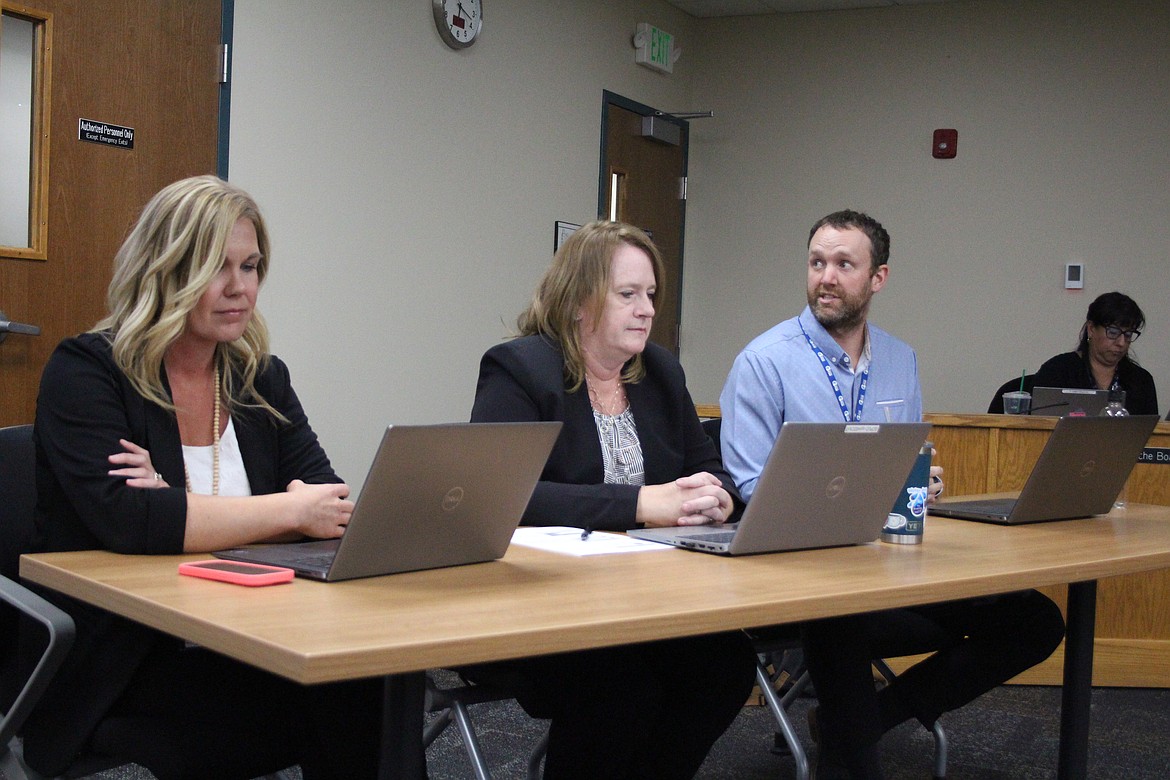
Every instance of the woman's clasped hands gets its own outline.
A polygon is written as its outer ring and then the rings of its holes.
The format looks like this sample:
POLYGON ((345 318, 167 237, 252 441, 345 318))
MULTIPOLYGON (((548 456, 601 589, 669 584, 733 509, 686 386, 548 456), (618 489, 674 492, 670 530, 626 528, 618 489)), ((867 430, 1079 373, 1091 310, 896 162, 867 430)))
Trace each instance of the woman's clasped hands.
POLYGON ((733 511, 732 499, 719 480, 707 471, 681 477, 669 483, 642 487, 639 492, 636 520, 646 526, 682 526, 712 524, 720 524, 726 521, 733 511))

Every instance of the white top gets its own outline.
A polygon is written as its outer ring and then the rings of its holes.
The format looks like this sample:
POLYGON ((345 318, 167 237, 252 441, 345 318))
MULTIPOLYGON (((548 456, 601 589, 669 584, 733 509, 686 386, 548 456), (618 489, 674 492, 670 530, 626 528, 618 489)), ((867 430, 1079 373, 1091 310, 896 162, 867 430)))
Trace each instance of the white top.
MULTIPOLYGON (((252 492, 248 479, 231 417, 229 416, 227 427, 220 440, 220 460, 219 496, 251 496, 252 492)), ((207 495, 212 493, 213 445, 199 447, 182 445, 183 455, 192 492, 207 495)))

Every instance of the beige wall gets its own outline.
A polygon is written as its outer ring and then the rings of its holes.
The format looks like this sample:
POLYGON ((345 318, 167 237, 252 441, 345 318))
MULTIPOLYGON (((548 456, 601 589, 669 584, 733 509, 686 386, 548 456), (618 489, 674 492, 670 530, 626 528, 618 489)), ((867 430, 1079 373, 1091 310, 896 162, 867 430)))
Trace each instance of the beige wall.
POLYGON ((506 334, 550 256, 554 220, 584 221, 595 211, 601 95, 603 88, 666 110, 714 109, 716 117, 694 121, 684 286, 683 357, 696 401, 715 402, 730 360, 749 338, 803 305, 803 250, 808 226, 827 211, 846 206, 870 210, 893 235, 893 277, 876 302, 874 320, 918 347, 928 411, 981 411, 1001 380, 1071 346, 1089 300, 1114 287, 1133 293, 1151 320, 1136 350, 1163 389, 1163 411, 1170 402, 1170 312, 1166 312, 1170 103, 1170 10, 1157 2, 978 2, 718 20, 696 20, 656 0, 490 0, 482 40, 466 52, 452 52, 440 43, 425 3, 388 0, 236 0, 230 176, 257 196, 272 225, 275 264, 260 302, 312 419, 343 476, 360 485, 383 424, 467 419, 481 352, 506 334), (640 20, 674 32, 684 52, 672 77, 634 66, 629 37, 640 20), (929 157, 935 127, 959 128, 959 157, 947 162, 929 157), (1086 261, 1087 290, 1071 294, 1060 287, 1064 262, 1086 261))
POLYGON ((714 20, 702 26, 694 101, 715 109, 716 118, 694 123, 683 323, 683 357, 695 399, 715 402, 732 359, 748 339, 803 307, 807 229, 822 215, 845 206, 871 212, 892 235, 891 278, 875 302, 872 320, 917 347, 927 411, 983 412, 999 383, 1073 347, 1090 300, 1115 288, 1131 294, 1145 310, 1149 324, 1133 350, 1158 383, 1162 414, 1170 407, 1170 49, 1170 3, 1038 0, 920 5, 876 10, 714 20), (934 128, 958 129, 958 157, 934 160, 929 152, 934 128), (1061 281, 1065 262, 1086 263, 1086 289, 1066 292, 1061 281))
POLYGON ((684 55, 672 79, 634 64, 630 40, 638 21, 648 21, 690 40, 695 20, 656 0, 617 3, 588 0, 488 0, 482 39, 470 49, 455 53, 439 41, 428 4, 419 0, 236 0, 230 176, 256 196, 272 225, 275 264, 259 303, 274 332, 274 351, 287 361, 310 418, 343 477, 360 486, 384 424, 466 420, 470 412, 480 355, 507 334, 552 255, 555 220, 582 222, 596 215, 602 89, 674 111, 686 106, 691 66, 684 55))

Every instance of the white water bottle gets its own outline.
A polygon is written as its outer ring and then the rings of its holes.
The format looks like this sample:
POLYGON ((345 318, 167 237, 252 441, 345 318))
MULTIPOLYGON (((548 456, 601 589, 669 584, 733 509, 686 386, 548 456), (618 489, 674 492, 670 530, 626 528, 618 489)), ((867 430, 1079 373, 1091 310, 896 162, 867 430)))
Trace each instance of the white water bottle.
MULTIPOLYGON (((1128 417, 1129 413, 1124 406, 1126 395, 1125 391, 1117 388, 1111 388, 1109 392, 1107 406, 1100 412, 1100 416, 1107 417, 1128 417)), ((1124 483, 1120 492, 1114 502, 1114 507, 1120 509, 1125 508, 1127 501, 1127 489, 1124 483)))

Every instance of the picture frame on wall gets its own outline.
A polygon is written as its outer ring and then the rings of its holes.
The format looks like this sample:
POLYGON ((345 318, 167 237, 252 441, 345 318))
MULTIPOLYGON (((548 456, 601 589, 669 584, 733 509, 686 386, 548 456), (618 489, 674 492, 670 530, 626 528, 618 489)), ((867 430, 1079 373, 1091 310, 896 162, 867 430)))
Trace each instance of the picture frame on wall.
POLYGON ((554 238, 554 253, 559 250, 561 245, 582 225, 559 220, 555 221, 554 238))

